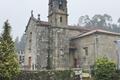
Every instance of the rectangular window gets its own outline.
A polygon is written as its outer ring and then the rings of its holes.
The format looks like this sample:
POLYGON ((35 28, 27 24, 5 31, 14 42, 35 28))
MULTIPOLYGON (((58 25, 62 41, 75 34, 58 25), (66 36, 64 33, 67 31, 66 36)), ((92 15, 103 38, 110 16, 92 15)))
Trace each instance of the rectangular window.
POLYGON ((74 67, 77 68, 77 59, 75 57, 74 62, 74 67))
POLYGON ((60 21, 62 24, 62 17, 60 17, 60 21))
POLYGON ((19 56, 19 60, 22 61, 22 56, 19 56))
POLYGON ((87 57, 88 55, 88 47, 84 47, 83 50, 84 48, 85 54, 87 57))
POLYGON ((29 68, 31 68, 31 66, 32 58, 30 57, 29 56, 28 61, 29 68))
POLYGON ((29 42, 31 43, 32 41, 30 38, 29 42))
POLYGON ((25 56, 23 56, 22 60, 23 64, 25 60, 25 56))
POLYGON ((30 32, 29 43, 29 52, 31 52, 32 42, 32 32, 30 32))

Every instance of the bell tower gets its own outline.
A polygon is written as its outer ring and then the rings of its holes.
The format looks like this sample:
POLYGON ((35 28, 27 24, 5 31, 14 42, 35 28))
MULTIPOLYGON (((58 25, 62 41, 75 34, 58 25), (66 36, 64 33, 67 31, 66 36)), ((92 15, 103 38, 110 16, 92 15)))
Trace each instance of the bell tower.
POLYGON ((67 0, 49 0, 49 8, 48 17, 48 21, 52 26, 63 27, 67 26, 68 22, 68 18, 67 7, 67 0))

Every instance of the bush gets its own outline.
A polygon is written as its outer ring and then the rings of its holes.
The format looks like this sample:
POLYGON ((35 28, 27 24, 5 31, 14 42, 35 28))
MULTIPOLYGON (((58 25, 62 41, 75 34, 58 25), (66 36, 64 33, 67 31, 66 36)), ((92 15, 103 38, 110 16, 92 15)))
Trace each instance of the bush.
POLYGON ((116 66, 114 62, 108 60, 108 58, 102 57, 104 58, 97 59, 97 60, 94 67, 94 74, 95 80, 118 80, 113 78, 116 78, 117 76, 116 70, 116 66), (116 76, 116 77, 115 77, 115 76, 116 76))

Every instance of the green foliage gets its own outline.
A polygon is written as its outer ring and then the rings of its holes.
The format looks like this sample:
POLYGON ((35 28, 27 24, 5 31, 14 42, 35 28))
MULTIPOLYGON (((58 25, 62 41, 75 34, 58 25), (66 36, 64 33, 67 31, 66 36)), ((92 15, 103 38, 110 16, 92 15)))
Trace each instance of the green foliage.
POLYGON ((59 70, 48 70, 44 71, 23 71, 17 76, 12 80, 73 80, 74 74, 74 72, 70 70, 65 70, 59 71, 61 70, 57 71, 59 70))
POLYGON ((112 21, 112 17, 110 15, 106 14, 103 15, 97 14, 95 15, 91 18, 87 15, 83 16, 82 15, 79 19, 79 23, 77 23, 81 25, 82 23, 84 26, 97 27, 106 27, 110 26, 110 25, 112 21))
POLYGON ((93 17, 87 16, 89 15, 81 16, 79 19, 78 25, 79 24, 81 26, 92 29, 98 28, 96 29, 102 29, 114 32, 120 32, 120 17, 116 23, 114 23, 111 16, 107 14, 102 14, 104 15, 99 14, 95 14, 93 17))
POLYGON ((10 80, 12 76, 16 75, 19 71, 19 65, 18 67, 19 64, 18 63, 17 56, 15 52, 14 42, 12 41, 12 37, 10 36, 10 32, 11 28, 8 22, 9 21, 6 21, 3 28, 4 30, 0 39, 0 77, 1 77, 5 80, 10 80))
POLYGON ((116 66, 114 62, 110 61, 106 58, 99 58, 101 59, 97 59, 97 60, 94 67, 94 72, 95 80, 113 80, 113 78, 116 72, 116 66))

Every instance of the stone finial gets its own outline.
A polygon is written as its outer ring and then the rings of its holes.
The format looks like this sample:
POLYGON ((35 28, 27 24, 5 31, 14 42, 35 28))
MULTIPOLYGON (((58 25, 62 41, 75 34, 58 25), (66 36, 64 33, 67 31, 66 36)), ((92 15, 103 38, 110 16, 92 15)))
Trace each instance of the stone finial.
POLYGON ((38 14, 38 19, 40 22, 40 14, 38 14))
POLYGON ((33 10, 31 10, 31 17, 33 17, 33 10))

